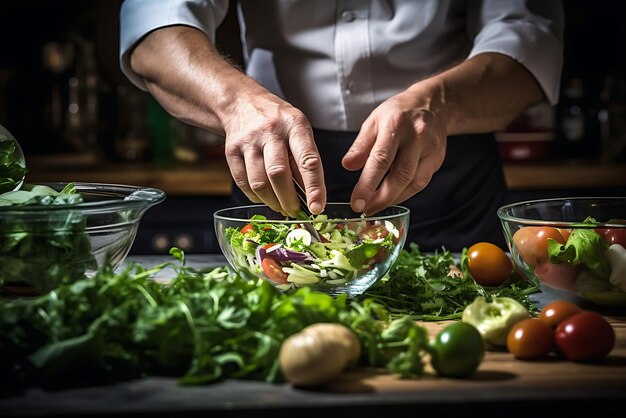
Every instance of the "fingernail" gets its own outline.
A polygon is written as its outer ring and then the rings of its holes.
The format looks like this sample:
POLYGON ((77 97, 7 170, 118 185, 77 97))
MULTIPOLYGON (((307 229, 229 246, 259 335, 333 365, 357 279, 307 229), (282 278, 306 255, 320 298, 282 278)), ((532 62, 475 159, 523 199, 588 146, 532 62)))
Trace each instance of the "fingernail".
POLYGON ((310 209, 312 213, 316 214, 320 214, 323 210, 323 208, 320 202, 316 201, 313 201, 309 206, 310 209))
POLYGON ((354 208, 355 212, 363 212, 363 211, 365 207, 365 200, 363 199, 358 199, 355 201, 354 208))

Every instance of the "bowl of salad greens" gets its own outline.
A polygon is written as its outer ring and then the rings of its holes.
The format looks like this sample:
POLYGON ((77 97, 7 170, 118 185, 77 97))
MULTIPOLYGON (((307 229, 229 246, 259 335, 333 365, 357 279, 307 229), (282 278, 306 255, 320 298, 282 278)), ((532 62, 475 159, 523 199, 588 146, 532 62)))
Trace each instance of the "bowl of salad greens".
POLYGON ((263 278, 282 291, 289 291, 305 286, 335 296, 343 294, 353 297, 362 294, 389 271, 402 250, 405 243, 410 211, 406 207, 392 206, 373 216, 366 216, 353 212, 348 203, 328 203, 323 214, 314 216, 300 215, 298 219, 288 218, 264 205, 253 205, 222 209, 214 213, 215 229, 220 248, 231 266, 241 274, 263 278))
POLYGON ((127 255, 134 241, 142 216, 148 209, 164 200, 165 194, 161 190, 137 186, 79 182, 67 183, 23 184, 19 189, 0 193, 0 293, 12 295, 34 295, 47 292, 65 281, 76 281, 93 274, 105 261, 114 268, 120 265, 127 255))
POLYGON ((535 281, 543 291, 561 299, 565 299, 589 308, 626 309, 626 197, 573 197, 518 202, 501 207, 497 212, 514 263, 518 271, 529 280, 535 281))

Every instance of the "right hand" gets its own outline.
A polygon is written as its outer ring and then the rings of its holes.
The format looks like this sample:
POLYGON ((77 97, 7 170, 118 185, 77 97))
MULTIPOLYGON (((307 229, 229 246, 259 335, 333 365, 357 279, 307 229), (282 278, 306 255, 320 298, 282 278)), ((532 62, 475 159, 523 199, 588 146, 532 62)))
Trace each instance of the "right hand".
POLYGON ((254 202, 263 202, 276 211, 295 217, 301 209, 293 182, 294 177, 306 190, 309 209, 316 214, 322 213, 326 204, 326 193, 322 165, 309 122, 300 111, 271 93, 231 64, 220 55, 206 35, 197 29, 182 25, 174 25, 153 31, 136 46, 130 58, 132 69, 143 78, 146 88, 170 114, 185 122, 226 136, 225 148, 227 162, 236 185, 254 202))
POLYGON ((312 213, 317 214, 323 212, 326 202, 326 192, 321 159, 314 140, 311 126, 302 112, 281 99, 262 89, 246 94, 239 95, 229 108, 222 119, 226 136, 225 149, 226 159, 236 186, 240 188, 252 202, 264 202, 273 210, 295 217, 300 210, 300 204, 296 194, 293 182, 294 178, 302 184, 307 193, 308 206, 312 213))

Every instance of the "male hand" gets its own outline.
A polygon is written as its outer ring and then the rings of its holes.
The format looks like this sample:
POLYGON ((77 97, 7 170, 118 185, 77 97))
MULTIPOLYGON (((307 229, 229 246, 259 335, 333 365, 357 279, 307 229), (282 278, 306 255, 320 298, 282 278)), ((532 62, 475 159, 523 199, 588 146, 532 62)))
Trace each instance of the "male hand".
POLYGON ((307 192, 308 207, 316 215, 323 211, 326 203, 326 192, 322 164, 309 123, 301 111, 269 92, 256 90, 253 94, 244 94, 230 106, 224 119, 224 128, 226 133, 225 154, 234 182, 252 202, 263 202, 274 210, 290 216, 295 217, 301 209, 292 180, 297 179, 307 192))
POLYGON ((345 168, 353 171, 362 169, 361 175, 352 193, 351 202, 353 210, 371 215, 376 213, 391 205, 401 203, 426 187, 434 174, 441 166, 444 160, 446 149, 446 124, 444 113, 429 110, 434 101, 431 97, 424 98, 424 92, 417 88, 411 88, 389 99, 376 108, 364 122, 358 135, 353 144, 344 157, 342 163, 345 168))

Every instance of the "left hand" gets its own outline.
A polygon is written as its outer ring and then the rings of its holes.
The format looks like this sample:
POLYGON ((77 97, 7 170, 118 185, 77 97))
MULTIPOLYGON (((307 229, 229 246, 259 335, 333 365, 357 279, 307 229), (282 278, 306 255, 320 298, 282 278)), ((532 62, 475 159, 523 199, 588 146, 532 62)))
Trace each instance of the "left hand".
POLYGON ((439 100, 428 89, 420 88, 419 83, 387 100, 377 107, 364 122, 356 139, 342 160, 343 167, 352 171, 362 169, 361 175, 352 193, 351 204, 354 211, 372 215, 394 204, 399 204, 425 188, 429 183, 433 175, 441 166, 445 158, 447 138, 446 118, 439 100))

